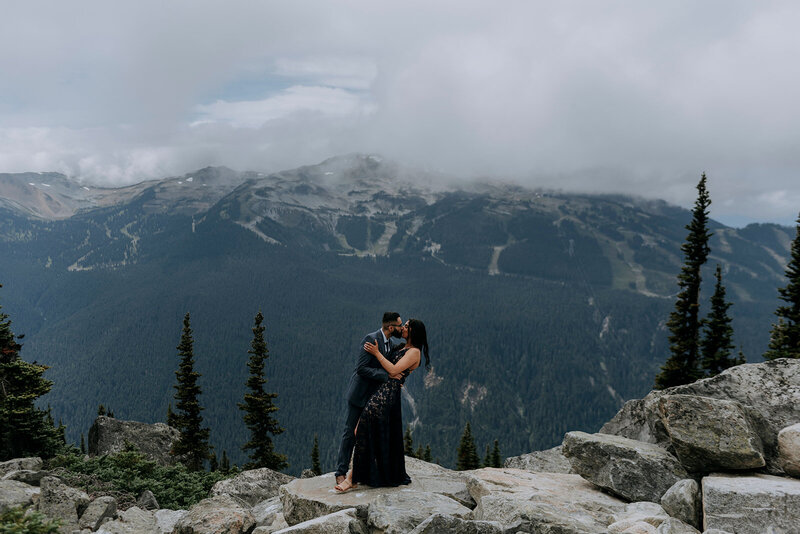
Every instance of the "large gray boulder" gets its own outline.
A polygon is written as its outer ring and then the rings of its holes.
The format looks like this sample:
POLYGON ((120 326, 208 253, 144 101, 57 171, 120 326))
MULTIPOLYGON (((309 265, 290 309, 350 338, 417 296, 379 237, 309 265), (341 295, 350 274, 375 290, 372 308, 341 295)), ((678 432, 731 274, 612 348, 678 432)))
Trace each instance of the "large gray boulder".
POLYGON ((383 494, 369 504, 367 513, 368 519, 367 524, 374 530, 387 534, 404 534, 409 532, 425 520, 434 514, 441 513, 462 519, 471 519, 472 511, 468 508, 448 497, 439 494, 417 491, 409 489, 401 489, 390 493, 383 494))
POLYGON ((564 455, 569 459, 574 470, 589 481, 629 501, 644 501, 659 502, 664 493, 674 484, 682 479, 687 478, 688 474, 675 457, 659 446, 622 437, 604 434, 589 434, 582 432, 570 432, 565 435, 564 444, 564 455))
POLYGON ((190 508, 189 512, 176 523, 173 530, 173 534, 246 534, 255 527, 255 520, 248 505, 229 495, 219 495, 201 501, 190 508))
POLYGON ((800 521, 800 480, 761 474, 751 475, 715 474, 702 479, 704 529, 718 529, 738 534, 791 533, 798 532, 800 521))
POLYGON ((153 513, 134 506, 118 514, 118 519, 103 523, 97 531, 97 534, 162 534, 162 532, 158 527, 153 513))
POLYGON ((613 515, 613 522, 608 527, 609 534, 615 534, 635 532, 654 532, 669 516, 660 505, 649 502, 637 502, 627 505, 624 510, 613 515))
POLYGON ((32 504, 34 499, 38 498, 40 492, 39 488, 14 480, 0 480, 0 515, 11 508, 22 506, 26 507, 32 504))
MULTIPOLYGON (((363 485, 352 491, 342 494, 338 493, 334 490, 335 480, 333 474, 329 473, 318 477, 294 480, 281 486, 279 492, 283 506, 283 515, 288 524, 292 525, 349 508, 355 508, 360 518, 366 521, 369 504, 382 495, 397 492, 399 488, 371 488, 363 485)), ((401 488, 417 492, 434 493, 451 498, 468 507, 475 506, 467 488, 466 474, 452 471, 437 465, 406 457, 406 470, 412 480, 411 484, 401 488)))
POLYGON ((18 458, 9 460, 4 462, 0 462, 0 479, 9 473, 17 471, 38 471, 42 469, 43 463, 42 459, 38 457, 28 457, 26 458, 18 458))
POLYGON ((88 438, 88 451, 91 456, 117 453, 123 450, 127 442, 135 446, 145 457, 162 465, 172 465, 178 460, 169 453, 173 444, 180 436, 179 431, 162 423, 149 424, 135 421, 125 421, 105 416, 98 416, 89 431, 88 438))
POLYGON ((468 520, 439 513, 436 513, 421 523, 410 532, 410 534, 503 534, 503 529, 501 524, 497 522, 489 521, 468 520))
POLYGON ((257 469, 244 471, 232 478, 219 481, 211 488, 210 496, 231 495, 245 502, 251 507, 260 502, 278 496, 279 487, 292 481, 294 477, 266 468, 257 469))
POLYGON ((536 473, 515 469, 501 469, 485 468, 470 472, 469 489, 477 504, 473 514, 474 520, 493 521, 501 524, 504 532, 536 532, 582 534, 605 532, 615 513, 624 510, 626 503, 605 493, 578 475, 554 473, 536 473))
POLYGON ((110 496, 101 496, 92 501, 80 517, 78 524, 81 529, 89 529, 93 531, 97 530, 107 518, 112 518, 116 515, 117 507, 117 500, 110 496))
POLYGON ((693 479, 684 479, 674 484, 664 495, 661 500, 661 505, 669 515, 682 521, 696 528, 701 528, 701 511, 702 505, 699 484, 693 479))
POLYGON ((40 484, 42 478, 50 474, 49 472, 41 470, 18 470, 16 471, 12 471, 3 475, 0 479, 5 480, 16 480, 30 485, 37 486, 40 484))
POLYGON ((656 534, 700 534, 700 531, 688 524, 676 518, 672 517, 664 521, 656 530, 656 534))
POLYGON ((518 456, 506 458, 503 467, 521 469, 533 472, 566 473, 564 474, 575 473, 568 459, 563 455, 562 446, 558 446, 547 450, 536 451, 518 456))
POLYGON ((693 472, 709 472, 719 470, 738 470, 759 468, 765 465, 761 440, 748 420, 739 402, 692 395, 676 394, 662 396, 659 400, 659 414, 676 455, 686 469, 693 472))
POLYGON ((783 358, 756 364, 746 364, 733 367, 714 377, 688 384, 649 393, 645 398, 628 401, 616 415, 601 428, 600 432, 658 444, 670 448, 670 441, 658 412, 658 400, 665 395, 685 394, 736 401, 741 405, 750 423, 761 440, 767 469, 774 474, 781 474, 783 470, 778 459, 777 437, 780 430, 800 421, 800 360, 783 358))
MULTIPOLYGON (((284 534, 368 534, 367 527, 358 519, 355 508, 349 508, 334 513, 309 520, 275 532, 279 532, 284 534)), ((267 532, 259 527, 252 534, 262 534, 267 532)))
POLYGON ((62 521, 59 531, 64 534, 71 534, 73 530, 79 530, 78 520, 90 501, 89 496, 84 492, 65 485, 56 477, 48 476, 43 478, 40 483, 41 492, 38 504, 38 511, 51 519, 58 519, 62 521))
POLYGON ((189 512, 186 510, 180 510, 160 509, 153 512, 157 530, 163 534, 171 534, 177 522, 185 516, 189 512))
POLYGON ((796 477, 800 477, 800 423, 796 423, 781 430, 778 435, 779 461, 785 472, 791 476, 796 477))

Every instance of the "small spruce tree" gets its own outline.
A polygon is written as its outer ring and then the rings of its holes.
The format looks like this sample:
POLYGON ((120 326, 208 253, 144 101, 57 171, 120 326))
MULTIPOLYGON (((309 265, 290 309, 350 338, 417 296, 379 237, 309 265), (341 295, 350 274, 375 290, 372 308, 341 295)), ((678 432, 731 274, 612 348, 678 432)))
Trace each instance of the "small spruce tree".
POLYGON ((228 474, 231 470, 231 466, 226 450, 223 450, 219 468, 223 474, 228 474))
POLYGON ((726 301, 726 291, 722 281, 722 274, 720 265, 718 263, 715 273, 716 284, 714 293, 711 298, 711 309, 708 316, 703 323, 704 336, 701 342, 701 366, 708 376, 715 376, 724 370, 740 363, 738 358, 731 356, 735 347, 732 341, 733 329, 728 311, 732 304, 726 301))
POLYGON ((491 467, 499 468, 503 467, 502 462, 502 458, 500 452, 499 443, 497 439, 495 439, 491 456, 491 467))
POLYGON ((214 472, 215 472, 219 470, 219 464, 216 453, 214 452, 213 451, 210 455, 209 466, 209 471, 214 472))
POLYGON ((190 470, 199 471, 203 469, 205 460, 210 459, 209 429, 202 426, 203 420, 201 413, 203 409, 198 401, 202 391, 197 381, 201 374, 194 370, 193 340, 190 322, 190 314, 186 313, 183 322, 183 328, 180 342, 177 348, 180 358, 179 368, 175 373, 178 381, 175 387, 176 412, 174 418, 175 428, 180 431, 180 437, 173 445, 171 453, 176 456, 183 456, 186 465, 190 470))
POLYGON ((701 378, 700 361, 700 334, 699 301, 701 282, 701 267, 706 262, 710 249, 707 242, 712 234, 708 230, 708 208, 711 203, 706 187, 706 176, 704 172, 697 186, 698 194, 692 214, 692 221, 686 227, 689 232, 686 242, 680 247, 684 254, 684 264, 678 277, 679 291, 674 309, 670 314, 667 325, 670 331, 669 339, 671 356, 667 360, 655 380, 656 390, 693 382, 701 378))
POLYGON ((796 233, 791 245, 790 260, 785 270, 787 282, 786 286, 779 289, 779 297, 785 304, 778 307, 774 314, 778 316, 778 322, 772 326, 768 351, 764 355, 765 359, 770 360, 781 358, 800 358, 800 215, 798 215, 796 233))
POLYGON ((422 459, 423 457, 424 452, 421 443, 416 450, 413 456, 413 457, 418 459, 422 459))
POLYGON ((107 414, 106 408, 105 408, 103 404, 99 404, 97 412, 98 417, 99 416, 106 416, 107 414))
POLYGON ((457 451, 457 470, 468 470, 480 468, 480 460, 477 453, 473 437, 471 431, 470 423, 467 423, 461 438, 457 451))
POLYGON ((175 415, 172 409, 172 404, 170 403, 169 402, 166 417, 166 424, 171 427, 175 427, 177 423, 177 420, 175 415))
POLYGON ((492 467, 492 463, 490 447, 488 444, 486 446, 484 458, 482 463, 482 467, 492 467))
POLYGON ((81 433, 80 438, 80 451, 82 454, 86 454, 86 449, 84 433, 81 433))
POLYGON ((430 445, 428 444, 425 449, 422 459, 427 462, 432 462, 432 454, 430 445))
POLYGON ((311 469, 315 475, 320 476, 322 473, 320 462, 319 451, 319 443, 318 436, 319 435, 315 434, 312 448, 311 457, 311 462, 312 466, 311 469))
POLYGON ((411 430, 410 425, 406 425, 404 436, 404 452, 405 456, 414 457, 413 443, 413 439, 411 430))
POLYGON ((268 393, 264 391, 264 386, 267 382, 264 376, 264 364, 269 355, 264 336, 263 316, 260 311, 255 318, 255 324, 252 330, 253 334, 248 365, 250 372, 246 385, 249 390, 244 396, 244 402, 238 404, 239 408, 245 412, 243 419, 250 432, 250 439, 241 448, 246 451, 251 451, 249 456, 250 460, 244 467, 250 469, 266 467, 275 470, 279 470, 288 466, 287 457, 275 451, 270 435, 275 436, 283 432, 277 420, 273 415, 279 408, 273 402, 276 397, 277 393, 268 393))

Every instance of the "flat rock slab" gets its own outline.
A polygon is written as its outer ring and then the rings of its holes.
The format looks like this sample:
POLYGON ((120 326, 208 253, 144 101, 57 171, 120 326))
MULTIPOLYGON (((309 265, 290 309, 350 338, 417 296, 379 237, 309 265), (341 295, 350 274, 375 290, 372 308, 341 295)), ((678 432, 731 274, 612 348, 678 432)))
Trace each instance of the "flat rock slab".
POLYGON ((503 467, 521 469, 533 472, 545 472, 554 473, 575 474, 568 459, 563 455, 562 446, 558 446, 547 450, 536 451, 518 456, 506 458, 503 467))
POLYGON ((438 513, 423 521, 408 534, 503 534, 503 529, 501 523, 487 521, 467 520, 438 513))
POLYGON ((667 490, 678 481, 689 476, 676 457, 659 446, 622 437, 604 434, 589 434, 582 432, 570 432, 565 435, 564 444, 564 453, 570 461, 576 472, 591 482, 629 501, 643 501, 658 502, 667 490))
POLYGON ((460 519, 471 519, 472 511, 468 508, 448 497, 438 494, 418 491, 413 489, 403 488, 398 491, 382 495, 372 501, 368 507, 368 519, 367 524, 374 529, 385 534, 406 534, 428 518, 437 513, 445 514, 460 519))
POLYGON ((294 477, 266 468, 247 470, 229 479, 219 481, 211 488, 210 496, 231 495, 245 502, 252 507, 258 503, 277 496, 279 487, 292 481, 294 477))
POLYGON ((0 514, 11 508, 19 506, 27 506, 33 503, 34 498, 39 496, 40 492, 39 488, 14 480, 0 480, 0 514))
POLYGON ((284 534, 367 534, 367 527, 358 519, 355 508, 348 508, 328 515, 316 518, 274 532, 284 534))
POLYGON ((678 394, 662 396, 659 400, 659 414, 678 458, 683 466, 689 471, 706 473, 719 470, 739 470, 760 468, 765 465, 761 440, 748 420, 741 405, 737 402, 693 395, 678 394))
POLYGON ((290 526, 349 508, 356 508, 359 517, 366 522, 369 505, 380 496, 396 493, 404 489, 424 493, 432 493, 446 496, 468 506, 474 503, 467 488, 467 478, 465 474, 449 470, 440 466, 406 457, 406 470, 412 481, 410 485, 393 488, 371 488, 365 485, 360 485, 355 489, 343 494, 334 491, 335 476, 331 473, 312 478, 296 479, 280 487, 279 493, 283 507, 284 518, 290 526))
POLYGON ((704 529, 716 529, 743 534, 763 534, 767 533, 782 534, 798 533, 800 526, 800 480, 760 474, 747 476, 741 476, 726 474, 716 474, 702 478, 704 529))
POLYGON ((504 532, 561 532, 573 534, 593 534, 606 531, 606 527, 613 522, 614 514, 625 510, 626 503, 601 491, 595 486, 578 475, 551 473, 536 473, 515 469, 486 468, 470 472, 469 489, 477 504, 473 514, 474 519, 501 523, 504 532))

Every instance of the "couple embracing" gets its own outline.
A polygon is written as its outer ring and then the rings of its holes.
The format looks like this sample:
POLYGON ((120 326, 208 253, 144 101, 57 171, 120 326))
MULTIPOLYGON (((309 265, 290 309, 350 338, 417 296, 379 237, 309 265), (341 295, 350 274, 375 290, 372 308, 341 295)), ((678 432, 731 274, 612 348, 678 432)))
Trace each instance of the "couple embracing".
POLYGON ((426 369, 430 367, 426 329, 424 324, 419 319, 411 319, 403 323, 398 312, 388 312, 383 315, 382 328, 366 336, 362 341, 357 365, 350 380, 346 395, 347 405, 347 416, 338 455, 335 491, 346 492, 360 483, 373 487, 398 486, 412 482, 405 471, 403 433, 401 407, 401 388, 408 375, 419 366, 424 355, 426 369), (352 470, 348 470, 352 454, 352 470))

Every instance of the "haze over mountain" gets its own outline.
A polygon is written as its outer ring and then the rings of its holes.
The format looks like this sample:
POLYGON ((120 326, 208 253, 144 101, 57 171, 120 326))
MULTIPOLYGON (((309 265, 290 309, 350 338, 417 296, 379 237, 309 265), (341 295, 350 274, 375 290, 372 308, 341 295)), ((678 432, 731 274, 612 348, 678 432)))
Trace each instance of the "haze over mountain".
MULTIPOLYGON (((55 386, 47 401, 66 423, 72 440, 87 430, 99 402, 113 409, 117 417, 162 421, 172 395, 181 317, 191 311, 207 423, 212 428, 212 443, 238 461, 244 432, 236 405, 243 394, 252 318, 263 310, 271 356, 267 364, 268 388, 278 392, 279 419, 288 430, 276 439, 297 472, 307 464, 314 433, 319 434, 324 468, 332 465, 343 407, 342 395, 362 334, 377 329, 381 313, 389 308, 424 320, 429 328, 434 372, 415 372, 406 388, 405 418, 414 425, 417 443, 430 443, 435 457, 448 466, 465 421, 471 421, 480 446, 497 437, 507 456, 559 443, 565 430, 596 430, 626 399, 646 393, 668 352, 664 322, 673 302, 689 211, 663 202, 615 195, 581 195, 529 189, 511 184, 454 181, 372 155, 353 154, 277 173, 238 172, 220 166, 118 189, 92 188, 55 173, 0 174, 0 298, 18 333, 26 334, 23 357, 50 365, 55 386)), ((719 262, 732 300, 736 343, 752 362, 762 359, 794 228, 758 223, 739 229, 712 222, 711 254, 705 280, 719 262)))

